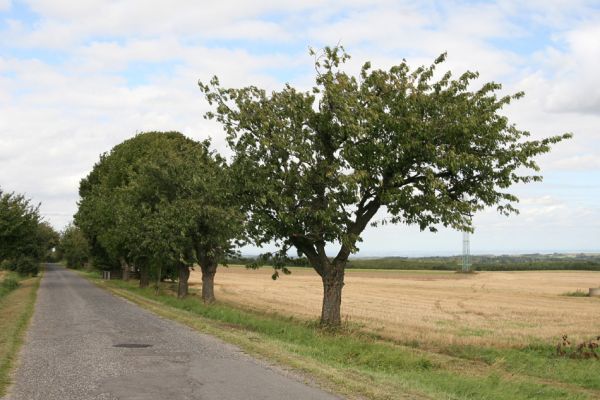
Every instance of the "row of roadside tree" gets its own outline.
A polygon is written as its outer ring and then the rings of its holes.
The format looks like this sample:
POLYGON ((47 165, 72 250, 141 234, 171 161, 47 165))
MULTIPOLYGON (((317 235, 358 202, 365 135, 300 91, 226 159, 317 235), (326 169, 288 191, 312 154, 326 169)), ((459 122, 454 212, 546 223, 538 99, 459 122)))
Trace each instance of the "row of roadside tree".
POLYGON ((472 231, 471 216, 487 207, 496 207, 501 214, 514 214, 517 197, 508 190, 512 185, 542 180, 535 159, 571 134, 532 140, 529 132, 515 128, 501 110, 524 94, 498 96, 501 84, 478 82, 478 73, 467 72, 455 78, 450 72, 440 73, 436 69, 445 59, 445 53, 430 66, 412 69, 404 62, 382 71, 365 62, 357 76, 346 73, 342 67, 349 57, 339 45, 315 54, 316 84, 307 92, 286 85, 282 90, 269 93, 254 86, 235 89, 222 87, 217 78, 198 85, 213 109, 204 116, 222 124, 232 156, 227 160, 211 149, 209 141, 197 142, 177 132, 150 132, 137 135, 106 152, 80 186, 80 200, 75 222, 87 239, 95 259, 121 266, 125 280, 135 266, 142 287, 169 274, 178 276, 178 296, 185 296, 191 266, 200 265, 203 283, 202 296, 205 302, 214 302, 213 282, 218 263, 233 253, 240 243, 275 244, 280 250, 265 259, 278 271, 287 272, 288 251, 293 249, 321 276, 323 284, 322 325, 340 325, 342 289, 348 257, 356 252, 366 226, 390 223, 415 224, 432 232, 442 226, 464 231, 472 231))
POLYGON ((102 156, 91 172, 80 184, 80 200, 75 222, 88 239, 92 254, 99 263, 107 265, 119 263, 126 281, 133 270, 139 273, 141 287, 149 286, 151 279, 159 280, 169 276, 178 278, 178 297, 187 296, 190 270, 195 264, 201 268, 203 279, 202 299, 209 304, 214 301, 213 283, 218 263, 234 251, 236 241, 243 236, 243 215, 230 187, 229 171, 223 158, 211 150, 209 142, 197 142, 177 132, 147 132, 125 141, 102 156))

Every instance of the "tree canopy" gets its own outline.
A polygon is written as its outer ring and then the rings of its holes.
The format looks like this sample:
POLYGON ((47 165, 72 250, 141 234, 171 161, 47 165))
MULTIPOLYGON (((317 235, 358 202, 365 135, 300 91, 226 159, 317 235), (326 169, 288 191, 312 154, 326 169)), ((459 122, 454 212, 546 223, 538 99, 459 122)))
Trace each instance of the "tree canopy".
POLYGON ((58 235, 50 225, 43 221, 39 213, 39 205, 34 205, 22 194, 3 192, 0 188, 0 259, 3 268, 13 270, 23 274, 37 274, 40 262, 48 256, 49 250, 57 244, 58 235))
POLYGON ((0 190, 0 259, 16 258, 23 255, 30 255, 37 252, 36 240, 38 225, 41 221, 39 213, 39 206, 32 205, 29 199, 22 195, 13 193, 5 193, 0 190))
POLYGON ((81 229, 71 224, 69 224, 60 235, 60 250, 66 262, 67 267, 72 268, 78 268, 83 267, 85 263, 89 260, 90 252, 89 244, 81 229))
POLYGON ((494 205, 502 215, 516 212, 517 197, 508 190, 512 184, 542 180, 534 156, 548 152, 553 144, 567 138, 569 134, 529 141, 530 132, 518 129, 501 112, 504 107, 523 95, 497 96, 502 85, 492 82, 471 90, 478 73, 466 72, 455 79, 449 71, 437 78, 436 69, 447 58, 443 53, 432 65, 411 70, 405 61, 386 70, 374 69, 366 61, 357 77, 347 74, 341 67, 349 57, 339 45, 316 55, 316 79, 312 91, 304 92, 287 85, 281 90, 269 93, 257 87, 223 88, 215 76, 208 84, 198 83, 215 110, 205 115, 223 124, 229 144, 235 154, 233 165, 239 191, 248 219, 249 232, 259 245, 275 241, 284 253, 293 246, 304 256, 323 279, 324 293, 322 324, 340 324, 340 308, 345 264, 350 254, 356 252, 363 231, 372 220, 379 210, 387 212, 383 222, 412 224, 434 231, 440 226, 470 231, 473 213, 494 205), (340 249, 333 255, 326 254, 326 243, 337 243, 340 249))
MULTIPOLYGON (((140 134, 114 147, 110 153, 102 155, 92 171, 80 184, 80 200, 76 223, 114 259, 122 258, 136 265, 144 273, 150 269, 163 268, 175 268, 179 270, 180 284, 179 295, 187 294, 187 281, 190 267, 198 261, 204 273, 214 276, 218 260, 231 252, 234 238, 240 233, 240 212, 230 205, 231 198, 226 189, 228 177, 223 159, 211 151, 209 142, 196 142, 177 132, 149 132, 140 134)), ((202 292, 208 302, 214 299, 211 286, 202 292)))

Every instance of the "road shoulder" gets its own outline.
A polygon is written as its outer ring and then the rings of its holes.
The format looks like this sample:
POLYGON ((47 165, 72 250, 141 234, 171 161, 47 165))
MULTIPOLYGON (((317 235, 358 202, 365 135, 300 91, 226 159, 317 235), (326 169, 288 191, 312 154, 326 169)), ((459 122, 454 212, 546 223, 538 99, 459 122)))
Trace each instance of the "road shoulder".
POLYGON ((12 380, 12 375, 18 364, 18 360, 21 349, 25 341, 25 337, 34 313, 38 290, 42 276, 21 279, 18 287, 0 299, 0 399, 4 399, 8 394, 12 380))

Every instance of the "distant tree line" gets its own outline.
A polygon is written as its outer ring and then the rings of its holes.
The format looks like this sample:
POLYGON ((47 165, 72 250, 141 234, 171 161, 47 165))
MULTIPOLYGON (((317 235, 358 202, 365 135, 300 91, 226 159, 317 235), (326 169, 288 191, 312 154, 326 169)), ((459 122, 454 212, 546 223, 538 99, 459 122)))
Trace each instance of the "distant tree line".
MULTIPOLYGON (((600 255, 580 254, 571 256, 549 255, 539 255, 475 256, 471 258, 473 271, 525 271, 548 270, 581 270, 600 271, 600 255)), ((349 258, 347 266, 348 269, 373 269, 396 270, 425 270, 458 271, 461 267, 461 256, 449 256, 447 257, 384 257, 362 258, 349 258)), ((273 263, 268 257, 261 260, 259 256, 240 256, 227 259, 226 262, 233 265, 269 265, 273 263)), ((288 258, 286 267, 311 267, 308 260, 304 257, 288 258)))
MULTIPOLYGON (((587 270, 600 271, 600 256, 570 257, 537 257, 533 258, 521 256, 476 256, 472 259, 472 269, 476 271, 524 271, 547 270, 587 270)), ((419 258, 397 257, 386 257, 382 258, 362 259, 350 259, 348 268, 365 269, 432 270, 454 271, 460 269, 461 257, 429 257, 419 258)))

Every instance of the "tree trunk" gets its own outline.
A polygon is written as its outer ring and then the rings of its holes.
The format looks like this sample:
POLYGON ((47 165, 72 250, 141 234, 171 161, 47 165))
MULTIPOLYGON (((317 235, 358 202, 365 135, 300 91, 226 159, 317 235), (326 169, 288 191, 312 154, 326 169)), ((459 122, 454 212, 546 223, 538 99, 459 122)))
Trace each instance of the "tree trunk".
POLYGON ((214 277, 216 273, 217 267, 217 263, 213 260, 207 260, 201 265, 202 277, 202 299, 204 303, 210 304, 215 302, 214 287, 214 277))
POLYGON ((141 267, 140 268, 140 283, 139 287, 141 288, 145 288, 149 286, 150 277, 149 274, 149 269, 147 266, 143 266, 141 267))
POLYGON ((199 245, 196 249, 196 256, 202 272, 202 299, 205 304, 210 304, 215 302, 214 287, 214 278, 218 265, 218 259, 215 255, 214 249, 207 249, 199 245))
POLYGON ((181 263, 179 266, 179 274, 178 291, 177 298, 185 298, 188 294, 188 281, 190 273, 190 269, 187 264, 181 263))
POLYGON ((128 281, 129 279, 129 273, 130 269, 129 266, 126 261, 122 256, 119 260, 121 265, 122 271, 122 280, 124 281, 128 281))
POLYGON ((320 323, 322 326, 333 327, 337 327, 341 325, 341 309, 342 289, 344 285, 344 281, 345 263, 335 262, 333 263, 328 263, 323 270, 322 278, 324 291, 323 298, 321 319, 320 323))

